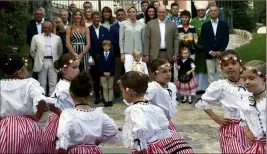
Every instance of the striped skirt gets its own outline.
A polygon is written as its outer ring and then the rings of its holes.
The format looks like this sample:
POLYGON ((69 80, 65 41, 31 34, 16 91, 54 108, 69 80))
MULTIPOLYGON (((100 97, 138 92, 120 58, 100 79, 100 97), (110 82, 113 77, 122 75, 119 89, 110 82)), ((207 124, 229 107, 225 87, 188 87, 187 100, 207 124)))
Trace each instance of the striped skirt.
POLYGON ((244 129, 239 125, 239 121, 238 120, 234 120, 234 122, 228 125, 224 125, 220 127, 219 132, 220 140, 219 138, 221 149, 223 154, 234 153, 242 153, 247 146, 246 139, 245 141, 244 129))
POLYGON ((9 116, 0 120, 0 153, 42 153, 43 151, 43 143, 44 133, 39 123, 27 117, 23 116, 9 116))
POLYGON ((73 148, 69 149, 68 152, 70 154, 102 154, 102 152, 98 146, 90 144, 80 144, 82 145, 78 145, 73 148))
POLYGON ((58 126, 59 120, 59 116, 53 113, 49 116, 49 117, 46 124, 45 129, 45 133, 44 131, 45 136, 45 140, 44 145, 45 149, 44 152, 47 153, 56 153, 56 138, 58 126))
POLYGON ((174 124, 171 120, 171 118, 168 118, 169 124, 168 128, 173 131, 176 131, 175 125, 174 124))
MULTIPOLYGON (((166 154, 167 152, 167 150, 166 152, 160 143, 159 140, 156 140, 156 141, 149 143, 148 142, 148 146, 147 144, 148 148, 147 150, 142 153, 144 154, 166 154)), ((132 150, 132 153, 134 153, 134 150, 132 150)))
POLYGON ((243 153, 254 154, 266 154, 266 139, 265 137, 257 140, 255 140, 255 143, 248 147, 248 149, 247 147, 243 153))

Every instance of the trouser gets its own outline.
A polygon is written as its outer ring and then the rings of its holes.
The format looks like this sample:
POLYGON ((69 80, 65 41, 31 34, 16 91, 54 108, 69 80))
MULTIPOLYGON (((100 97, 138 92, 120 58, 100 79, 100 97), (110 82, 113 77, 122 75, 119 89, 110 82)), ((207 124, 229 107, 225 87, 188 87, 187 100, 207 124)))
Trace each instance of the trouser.
POLYGON ((121 76, 124 71, 123 61, 122 63, 120 57, 116 57, 115 62, 116 62, 115 67, 114 83, 114 91, 115 93, 119 93, 120 92, 120 88, 118 83, 117 83, 121 76))
POLYGON ((56 84, 57 84, 57 73, 53 63, 53 60, 51 59, 44 59, 43 61, 43 65, 41 70, 38 75, 38 80, 43 88, 44 88, 45 92, 47 91, 47 81, 48 83, 49 90, 48 94, 49 96, 54 92, 56 84))
POLYGON ((213 82, 218 80, 219 79, 224 79, 224 76, 222 71, 220 67, 220 60, 216 58, 212 58, 214 59, 206 59, 207 70, 208 74, 208 78, 209 84, 213 82), (217 73, 217 79, 215 79, 215 73, 217 73))
POLYGON ((134 59, 132 55, 130 54, 124 54, 125 58, 124 63, 125 72, 127 72, 132 71, 132 65, 134 61, 134 59))
POLYGON ((100 89, 101 91, 100 84, 100 79, 99 66, 98 68, 99 63, 97 58, 94 58, 95 64, 96 65, 92 65, 90 71, 90 72, 92 79, 93 83, 93 87, 95 99, 100 99, 100 89))
POLYGON ((107 78, 105 77, 101 77, 100 79, 103 91, 103 93, 104 101, 107 102, 113 101, 113 88, 114 78, 115 77, 111 76, 107 78))
MULTIPOLYGON (((32 73, 31 77, 37 80, 38 80, 38 72, 32 72, 32 73)), ((30 54, 29 57, 32 63, 32 70, 34 66, 34 60, 32 56, 30 54)))

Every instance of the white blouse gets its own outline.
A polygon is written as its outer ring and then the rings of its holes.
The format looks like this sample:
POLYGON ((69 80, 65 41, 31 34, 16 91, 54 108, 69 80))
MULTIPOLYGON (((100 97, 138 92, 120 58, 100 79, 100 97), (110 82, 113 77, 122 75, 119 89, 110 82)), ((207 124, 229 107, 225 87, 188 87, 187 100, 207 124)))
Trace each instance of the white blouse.
POLYGON ((244 106, 242 106, 241 111, 241 115, 242 121, 241 125, 248 125, 249 128, 255 137, 258 139, 265 137, 266 137, 266 98, 264 98, 256 102, 256 104, 253 103, 255 102, 251 102, 251 104, 244 106))
POLYGON ((146 63, 141 61, 140 59, 140 62, 138 62, 134 61, 132 67, 132 71, 137 71, 148 75, 148 71, 146 63))
POLYGON ((54 104, 55 106, 56 107, 62 110, 70 108, 74 108, 75 104, 69 93, 70 83, 70 82, 64 79, 61 79, 57 84, 55 90, 51 96, 47 99, 47 103, 54 104))
POLYGON ((163 88, 160 84, 155 81, 148 83, 148 88, 145 97, 145 99, 153 104, 158 106, 163 109, 166 116, 168 117, 172 117, 176 115, 177 111, 177 106, 178 102, 176 100, 176 91, 177 91, 176 87, 173 83, 169 82, 167 86, 169 88, 163 88))
POLYGON ((240 106, 248 104, 245 100, 247 97, 253 95, 247 91, 243 86, 239 86, 231 84, 228 80, 219 80, 211 83, 204 94, 203 94, 201 98, 195 105, 196 108, 201 109, 210 109, 217 106, 225 108, 224 109, 224 117, 227 118, 235 119, 239 120, 240 118, 240 106))
POLYGON ((38 103, 42 100, 46 101, 46 97, 44 95, 44 90, 40 85, 40 83, 36 80, 32 78, 27 78, 29 79, 15 79, 1 80, 0 83, 0 114, 0 118, 3 117, 14 115, 32 115, 36 113, 37 111, 37 107, 38 103))
POLYGON ((58 139, 56 143, 56 149, 62 148, 67 150, 68 146, 72 145, 85 144, 95 144, 95 140, 98 139, 103 143, 110 143, 110 144, 118 142, 118 129, 113 119, 112 119, 106 114, 102 112, 102 107, 97 108, 92 108, 89 110, 82 110, 74 108, 66 109, 62 112, 60 116, 57 134, 58 139))
POLYGON ((147 144, 151 142, 155 141, 158 139, 164 139, 171 136, 170 130, 168 129, 169 123, 162 110, 158 107, 149 103, 139 103, 129 107, 124 111, 125 117, 125 121, 122 132, 123 138, 123 142, 125 147, 133 149, 140 148, 139 150, 147 149, 147 144), (138 147, 135 146, 135 140, 137 140, 137 138, 140 142, 140 146, 138 147))

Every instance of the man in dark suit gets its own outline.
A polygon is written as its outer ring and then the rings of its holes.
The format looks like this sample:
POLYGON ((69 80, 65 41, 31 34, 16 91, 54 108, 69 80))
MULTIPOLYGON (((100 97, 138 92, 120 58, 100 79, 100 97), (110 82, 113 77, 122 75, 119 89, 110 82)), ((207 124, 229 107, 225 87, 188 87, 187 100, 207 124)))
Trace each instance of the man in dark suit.
POLYGON ((144 18, 144 14, 148 6, 149 6, 149 2, 147 0, 143 0, 141 3, 141 7, 142 11, 140 14, 138 14, 136 18, 138 19, 136 20, 139 20, 143 18, 144 18))
POLYGON ((229 41, 229 28, 227 23, 218 19, 218 9, 216 6, 212 6, 211 8, 210 6, 210 13, 211 21, 209 22, 203 23, 201 30, 201 40, 204 40, 203 44, 204 46, 204 50, 206 54, 206 62, 208 74, 208 80, 210 84, 214 81, 216 81, 215 77, 215 73, 217 72, 217 76, 220 80, 224 78, 221 68, 220 70, 219 57, 221 53, 221 52, 225 51, 229 41))
POLYGON ((68 18, 68 22, 71 23, 71 21, 73 13, 77 11, 77 8, 75 4, 71 4, 69 7, 68 18))
MULTIPOLYGON (((27 27, 27 43, 30 48, 31 45, 32 37, 37 34, 41 34, 42 32, 42 24, 44 21, 48 21, 48 20, 44 18, 44 14, 45 14, 44 10, 41 8, 39 8, 34 11, 34 19, 30 21, 27 27)), ((38 79, 38 74, 34 72, 33 71, 32 77, 36 79, 38 79)), ((32 63, 33 64, 34 64, 34 61, 33 56, 32 58, 30 54, 29 58, 31 59, 32 63)), ((33 67, 33 65, 31 66, 33 67)))
POLYGON ((115 69, 114 82, 114 86, 115 98, 119 98, 120 96, 121 91, 117 82, 121 76, 124 71, 124 66, 120 58, 120 54, 119 39, 119 35, 120 23, 125 20, 126 14, 125 10, 123 9, 118 9, 116 12, 116 16, 117 22, 110 27, 111 42, 112 42, 113 49, 116 62, 115 69))
POLYGON ((90 73, 92 77, 93 82, 93 86, 95 99, 95 104, 101 103, 100 102, 100 77, 98 67, 99 69, 99 55, 103 50, 102 44, 103 40, 110 40, 109 33, 108 29, 100 25, 101 17, 101 13, 99 12, 93 12, 92 15, 93 24, 89 27, 90 34, 91 48, 91 53, 90 53, 94 59, 95 63, 95 65, 91 66, 90 73))

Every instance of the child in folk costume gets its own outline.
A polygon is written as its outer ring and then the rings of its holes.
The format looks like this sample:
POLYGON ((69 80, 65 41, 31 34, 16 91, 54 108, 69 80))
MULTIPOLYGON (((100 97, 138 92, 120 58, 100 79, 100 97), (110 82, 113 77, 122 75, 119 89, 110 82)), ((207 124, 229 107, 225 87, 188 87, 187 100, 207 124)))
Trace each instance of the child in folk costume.
POLYGON ((258 60, 254 60, 247 63, 243 68, 242 78, 245 84, 245 87, 254 95, 247 98, 250 102, 250 104, 246 106, 241 106, 241 112, 242 124, 244 127, 245 135, 247 139, 250 146, 245 149, 244 153, 266 153, 266 98, 267 94, 266 89, 266 63, 258 60))
POLYGON ((219 132, 220 138, 219 139, 221 149, 223 154, 232 153, 242 153, 244 149, 247 145, 245 139, 243 127, 239 126, 240 118, 240 105, 246 105, 245 97, 252 95, 244 88, 242 80, 240 80, 240 70, 242 67, 241 59, 237 52, 233 50, 228 50, 221 53, 220 58, 221 56, 221 68, 226 75, 227 75, 228 79, 216 81, 210 84, 210 85, 199 101, 194 105, 199 109, 203 109, 214 121, 220 125, 219 132), (220 116, 216 114, 212 111, 212 107, 216 107, 216 103, 218 105, 223 105, 224 111, 224 115, 220 116))
POLYGON ((74 55, 70 53, 68 53, 63 55, 54 63, 56 69, 59 70, 59 76, 60 80, 57 84, 55 90, 48 100, 49 105, 50 104, 54 104, 58 111, 51 114, 48 119, 45 128, 45 134, 46 138, 45 143, 45 153, 55 153, 56 151, 56 137, 58 125, 59 117, 62 109, 73 108, 75 105, 69 93, 70 81, 74 79, 79 73, 79 66, 80 62, 77 56, 74 55))
POLYGON ((145 101, 144 96, 146 92, 148 86, 149 76, 145 74, 138 72, 134 71, 130 71, 125 74, 121 77, 119 81, 120 87, 123 93, 124 100, 130 106, 124 111, 125 117, 125 122, 123 128, 123 142, 125 147, 132 149, 132 153, 145 153, 152 154, 156 153, 160 154, 167 153, 162 146, 159 141, 159 139, 163 139, 168 137, 171 135, 168 126, 168 121, 163 112, 159 107, 153 105, 149 102, 145 101))
POLYGON ((112 119, 102 111, 103 107, 95 108, 90 108, 88 99, 92 90, 92 86, 90 77, 88 73, 84 72, 81 73, 72 80, 70 86, 70 93, 72 98, 75 103, 75 107, 66 109, 63 110, 60 116, 58 128, 57 135, 56 149, 60 152, 77 153, 98 154, 102 153, 97 145, 103 142, 112 143, 116 143, 118 140, 118 129, 116 125, 112 119))
POLYGON ((174 125, 171 120, 171 117, 175 116, 177 111, 176 90, 176 86, 172 83, 170 82, 171 76, 171 67, 170 63, 166 60, 161 58, 159 58, 151 62, 151 70, 152 74, 155 79, 156 80, 148 84, 148 88, 145 96, 145 100, 149 101, 153 104, 160 107, 164 112, 169 121, 169 129, 171 130, 172 136, 166 139, 160 140, 161 144, 164 146, 165 150, 169 153, 194 153, 191 147, 185 142, 183 138, 180 134, 176 132, 176 129, 174 125))
POLYGON ((142 61, 141 56, 141 52, 137 50, 134 50, 132 54, 134 59, 134 61, 132 67, 132 71, 136 71, 147 74, 148 76, 148 71, 146 63, 142 61))
POLYGON ((43 148, 42 143, 44 139, 44 134, 42 129, 38 122, 41 118, 46 108, 46 98, 44 95, 44 89, 40 85, 38 81, 32 78, 26 79, 27 73, 27 61, 23 58, 17 55, 4 55, 1 59, 0 64, 2 72, 8 76, 8 79, 4 79, 0 81, 0 137, 0 153, 43 153, 43 148))
POLYGON ((177 93, 184 95, 184 97, 182 101, 182 103, 186 103, 188 101, 189 104, 193 103, 192 102, 192 95, 195 95, 195 93, 197 89, 197 81, 194 74, 194 71, 196 67, 193 59, 189 57, 189 48, 186 46, 181 46, 180 57, 181 57, 174 65, 175 69, 174 70, 174 74, 176 74, 174 78, 178 78, 177 81, 177 93), (187 98, 188 95, 188 100, 187 98))

